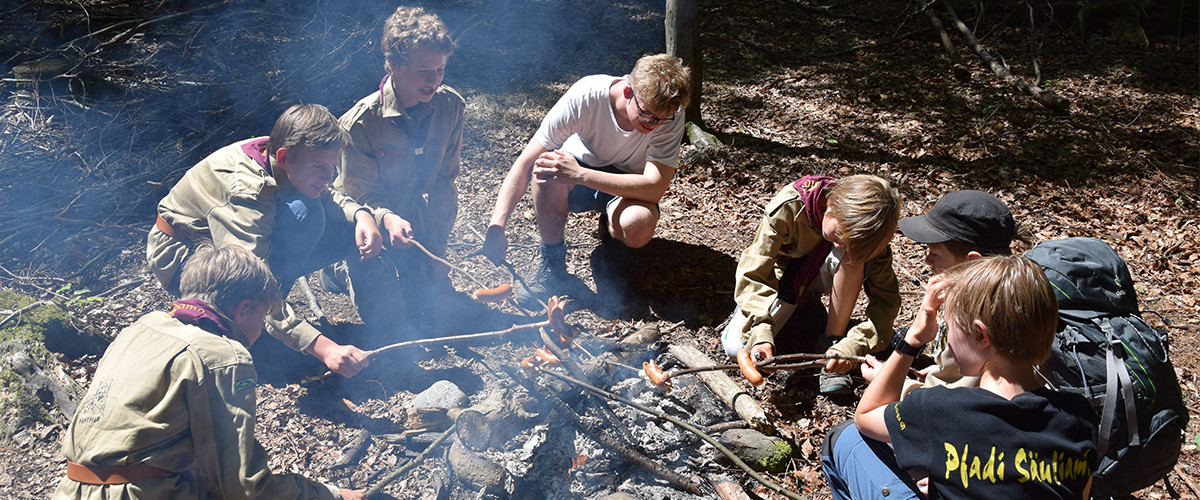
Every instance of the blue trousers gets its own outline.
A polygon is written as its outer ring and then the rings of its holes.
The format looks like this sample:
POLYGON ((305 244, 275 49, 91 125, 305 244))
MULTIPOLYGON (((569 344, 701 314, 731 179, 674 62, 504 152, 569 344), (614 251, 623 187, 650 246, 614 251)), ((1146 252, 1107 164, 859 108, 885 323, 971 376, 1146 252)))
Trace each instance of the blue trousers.
POLYGON ((834 500, 860 499, 917 499, 924 498, 907 472, 899 468, 891 448, 885 443, 862 436, 851 420, 837 425, 827 434, 822 451, 822 467, 834 500))

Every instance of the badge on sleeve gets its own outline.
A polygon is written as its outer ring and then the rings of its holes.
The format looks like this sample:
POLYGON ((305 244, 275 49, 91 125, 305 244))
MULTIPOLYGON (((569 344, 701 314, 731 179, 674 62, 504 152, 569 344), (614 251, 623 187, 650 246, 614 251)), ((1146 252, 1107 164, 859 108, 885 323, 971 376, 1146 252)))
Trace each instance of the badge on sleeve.
POLYGON ((256 380, 253 378, 248 378, 237 381, 234 386, 235 392, 240 392, 246 389, 254 388, 256 384, 256 380))

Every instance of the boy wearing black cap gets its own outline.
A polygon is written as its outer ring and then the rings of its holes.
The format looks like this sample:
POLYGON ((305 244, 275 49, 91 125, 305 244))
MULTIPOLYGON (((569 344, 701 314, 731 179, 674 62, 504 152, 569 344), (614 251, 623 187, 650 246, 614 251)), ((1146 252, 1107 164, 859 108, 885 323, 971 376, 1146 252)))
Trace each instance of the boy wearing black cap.
MULTIPOLYGON (((960 263, 992 255, 1011 255, 1010 243, 1016 236, 1015 224, 1011 212, 1001 200, 986 192, 974 190, 962 190, 946 194, 925 214, 904 218, 899 221, 899 230, 907 237, 926 246, 925 262, 935 276, 960 263)), ((946 347, 944 327, 939 330, 939 336, 931 345, 935 364, 919 371, 926 387, 942 385, 973 387, 978 385, 978 377, 963 376, 951 352, 946 347)), ((864 378, 870 383, 883 363, 869 355, 862 367, 864 378)), ((908 379, 903 392, 922 386, 921 381, 908 379)), ((903 339, 905 335, 895 335, 893 341, 903 339)))

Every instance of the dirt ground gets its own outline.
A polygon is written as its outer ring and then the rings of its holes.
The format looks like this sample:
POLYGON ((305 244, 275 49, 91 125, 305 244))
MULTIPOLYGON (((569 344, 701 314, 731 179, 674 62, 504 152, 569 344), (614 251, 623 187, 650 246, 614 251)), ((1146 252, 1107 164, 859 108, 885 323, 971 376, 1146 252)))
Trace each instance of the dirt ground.
MULTIPOLYGON (((634 254, 634 270, 614 280, 595 270, 604 266, 594 213, 574 216, 567 223, 568 267, 597 293, 575 304, 567 318, 595 337, 614 338, 651 323, 668 332, 666 342, 695 344, 717 359, 720 348, 715 330, 733 308, 732 293, 737 256, 753 235, 764 205, 781 186, 803 174, 874 174, 895 182, 904 198, 905 216, 924 212, 946 191, 984 189, 1006 201, 1030 241, 1090 235, 1108 242, 1128 260, 1149 319, 1170 333, 1174 360, 1191 418, 1180 463, 1167 480, 1139 493, 1137 498, 1196 498, 1200 469, 1194 438, 1200 441, 1200 320, 1195 313, 1200 276, 1200 95, 1196 34, 1148 27, 1148 46, 1129 48, 1100 33, 1085 39, 1062 22, 1041 17, 1036 31, 997 8, 974 21, 979 38, 1022 79, 1041 73, 1041 86, 1071 101, 1071 114, 1055 114, 1000 80, 969 49, 960 50, 969 79, 956 79, 935 33, 914 6, 869 0, 846 2, 824 9, 792 1, 705 0, 700 14, 704 64, 703 121, 724 145, 679 169, 664 200, 657 239, 634 254)), ((103 37, 75 38, 125 18, 139 3, 80 2, 93 9, 82 15, 74 3, 26 2, 5 13, 0 44, 6 65, 0 161, 0 287, 65 303, 79 289, 102 300, 68 305, 89 328, 111 336, 150 310, 162 310, 170 300, 144 269, 144 237, 156 203, 187 167, 222 144, 267 132, 275 115, 292 101, 320 102, 338 115, 379 82, 378 25, 386 9, 372 3, 235 3, 146 27, 122 42, 102 47, 103 37), (75 76, 41 81, 20 64, 66 58, 75 76)), ((641 54, 663 51, 661 2, 443 1, 426 2, 461 38, 445 80, 468 100, 459 212, 448 258, 487 283, 507 282, 510 276, 477 255, 500 181, 544 114, 573 80, 590 73, 624 74, 641 54)), ((464 348, 422 350, 414 360, 381 362, 362 377, 316 386, 268 377, 259 388, 259 437, 271 452, 271 468, 361 486, 413 454, 402 445, 376 438, 359 465, 335 466, 362 428, 382 435, 403 428, 406 403, 435 376, 452 376, 470 356, 464 348)), ((810 372, 772 378, 764 390, 752 390, 797 451, 789 470, 771 478, 811 498, 829 498, 818 460, 823 432, 851 415, 858 396, 820 397, 810 372)), ((52 408, 53 423, 32 425, 0 445, 0 497, 45 498, 65 469, 58 447, 67 421, 52 408)), ((898 234, 893 244, 904 303, 897 326, 909 322, 928 276, 921 247, 898 234)), ((509 260, 526 276, 536 264, 538 244, 528 197, 511 218, 509 260)), ((439 458, 385 490, 397 498, 445 498, 439 458)), ((316 292, 336 330, 352 330, 358 320, 346 296, 316 292)), ((97 357, 62 360, 84 385, 97 357)), ((525 356, 532 347, 518 339, 484 348, 525 356)), ((199 7, 187 2, 166 3, 150 18, 199 7)), ((296 290, 288 300, 309 315, 306 299, 296 290)), ((747 491, 777 499, 749 480, 747 491)), ((454 274, 459 290, 475 286, 454 274)))

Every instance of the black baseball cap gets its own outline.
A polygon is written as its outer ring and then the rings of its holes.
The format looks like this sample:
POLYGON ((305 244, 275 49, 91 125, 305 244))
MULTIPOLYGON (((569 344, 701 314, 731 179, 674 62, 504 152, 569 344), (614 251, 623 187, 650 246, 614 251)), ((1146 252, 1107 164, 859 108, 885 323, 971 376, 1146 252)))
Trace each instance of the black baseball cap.
POLYGON ((987 249, 1006 249, 1015 235, 1015 224, 1010 211, 1004 203, 989 193, 975 190, 961 190, 946 194, 926 214, 904 218, 899 221, 899 229, 907 237, 919 243, 927 244, 940 243, 952 240, 977 246, 987 249))

